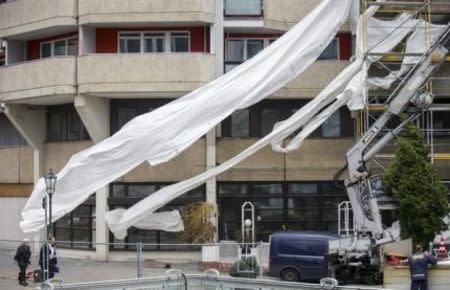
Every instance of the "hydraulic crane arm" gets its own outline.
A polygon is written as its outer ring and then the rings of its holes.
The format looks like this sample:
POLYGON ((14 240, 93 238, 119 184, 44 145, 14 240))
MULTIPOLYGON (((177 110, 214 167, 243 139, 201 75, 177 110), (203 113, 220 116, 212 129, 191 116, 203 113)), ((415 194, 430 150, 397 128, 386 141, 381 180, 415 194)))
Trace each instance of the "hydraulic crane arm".
POLYGON ((415 117, 415 114, 403 122, 393 131, 385 135, 374 144, 375 138, 386 126, 393 116, 401 114, 411 103, 424 102, 431 104, 431 98, 424 100, 420 93, 422 87, 436 69, 444 62, 447 50, 442 44, 446 42, 450 33, 450 24, 437 42, 424 54, 413 68, 412 67, 398 88, 394 91, 389 99, 386 112, 375 122, 359 140, 346 154, 349 174, 349 178, 345 181, 348 196, 351 203, 357 228, 361 231, 371 232, 376 239, 378 240, 383 238, 383 229, 380 216, 377 199, 372 193, 370 189, 369 173, 366 164, 369 161, 395 137, 409 121, 415 117))

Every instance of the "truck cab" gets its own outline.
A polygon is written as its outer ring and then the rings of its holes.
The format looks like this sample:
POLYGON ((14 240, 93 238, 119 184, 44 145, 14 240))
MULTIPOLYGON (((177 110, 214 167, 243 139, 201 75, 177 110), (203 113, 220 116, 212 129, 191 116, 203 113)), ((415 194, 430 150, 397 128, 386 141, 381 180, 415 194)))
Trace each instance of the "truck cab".
POLYGON ((278 277, 286 281, 318 281, 322 278, 327 277, 328 272, 327 257, 329 244, 329 240, 336 239, 336 237, 328 233, 314 232, 290 232, 288 231, 275 233, 271 236, 270 243, 269 270, 269 274, 274 277, 278 277))

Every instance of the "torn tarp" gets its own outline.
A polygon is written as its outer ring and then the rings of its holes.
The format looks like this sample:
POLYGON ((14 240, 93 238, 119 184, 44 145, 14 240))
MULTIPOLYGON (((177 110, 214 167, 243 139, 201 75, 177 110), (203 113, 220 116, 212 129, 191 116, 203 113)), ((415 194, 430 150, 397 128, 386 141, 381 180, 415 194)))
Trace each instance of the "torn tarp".
MULTIPOLYGON (((335 111, 340 107, 344 105, 351 99, 360 98, 364 81, 359 74, 362 70, 363 64, 363 53, 359 53, 361 57, 349 66, 315 98, 299 110, 287 120, 279 124, 272 132, 238 155, 216 167, 190 179, 165 187, 131 207, 126 211, 112 211, 107 214, 106 219, 109 227, 116 237, 123 238, 126 234, 127 229, 134 224, 143 220, 150 220, 150 214, 186 192, 202 184, 207 180, 227 170, 272 142, 280 142, 285 138, 304 125, 307 127, 293 140, 297 149, 306 137, 335 111), (340 94, 337 100, 309 123, 305 123, 333 101, 338 93, 340 94)), ((410 15, 405 14, 392 21, 381 22, 375 19, 376 24, 373 29, 377 29, 371 43, 379 52, 389 52, 417 26, 418 21, 410 19, 410 15), (378 31, 382 26, 382 32, 378 31)), ((371 28, 368 35, 372 35, 371 28)))
MULTIPOLYGON (((136 117, 114 135, 87 149, 74 155, 58 174, 58 181, 53 198, 53 220, 55 221, 73 210, 87 199, 94 192, 127 173, 146 160, 153 166, 168 161, 179 154, 236 110, 245 108, 276 92, 311 65, 333 39, 340 28, 347 20, 353 0, 324 0, 306 17, 267 48, 251 59, 225 75, 209 83, 187 95, 149 113, 136 117)), ((44 225, 44 211, 41 205, 42 199, 45 195, 45 181, 41 178, 37 183, 22 213, 21 229, 25 232, 39 231, 44 225)))

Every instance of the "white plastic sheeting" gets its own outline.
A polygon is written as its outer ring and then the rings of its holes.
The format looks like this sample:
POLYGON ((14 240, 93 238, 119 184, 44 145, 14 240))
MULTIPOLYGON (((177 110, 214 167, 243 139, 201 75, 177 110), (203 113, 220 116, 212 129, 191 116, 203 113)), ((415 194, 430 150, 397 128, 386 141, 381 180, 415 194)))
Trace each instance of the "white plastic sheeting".
MULTIPOLYGON (((82 203, 94 192, 125 174, 146 160, 153 166, 170 160, 188 147, 236 110, 248 107, 275 92, 281 88, 311 65, 332 40, 342 25, 347 21, 353 0, 324 0, 306 17, 266 49, 253 58, 232 71, 187 95, 156 110, 133 119, 114 135, 95 145, 79 153, 75 154, 58 174, 56 191, 53 196, 53 220, 55 221, 73 210, 82 203)), ((45 181, 41 178, 37 183, 22 213, 21 229, 25 232, 34 232, 44 227, 44 211, 40 203, 45 195, 45 181)), ((109 214, 110 222, 114 221, 109 214)))
MULTIPOLYGON (((428 23, 425 21, 420 20, 414 31, 408 39, 405 50, 405 53, 411 54, 418 53, 423 53, 430 44, 436 41, 439 37, 443 33, 445 29, 445 25, 435 25, 428 23)), ((420 56, 408 56, 403 59, 402 66, 398 71, 393 71, 388 75, 384 77, 373 77, 368 79, 367 82, 369 89, 379 88, 388 89, 396 79, 406 73, 409 67, 417 63, 420 56)))
MULTIPOLYGON (((300 146, 301 142, 337 110, 351 100, 358 99, 354 104, 360 103, 360 95, 363 89, 366 74, 362 74, 363 70, 363 53, 358 53, 359 58, 347 68, 315 98, 285 121, 278 123, 272 132, 238 155, 216 167, 190 179, 163 188, 135 205, 124 212, 112 211, 107 214, 106 219, 111 230, 118 238, 123 238, 126 234, 126 230, 137 222, 144 220, 150 220, 151 213, 188 191, 202 184, 207 180, 227 170, 272 142, 273 146, 280 151, 288 151, 296 149, 300 146), (284 138, 305 125, 303 129, 292 141, 287 148, 281 148, 281 144, 284 138), (337 100, 315 117, 313 116, 334 100, 337 100)), ((390 51, 413 30, 418 26, 418 20, 410 19, 410 15, 405 14, 392 21, 381 21, 373 19, 368 20, 374 25, 369 25, 369 47, 374 49, 378 52, 386 52, 390 51)), ((381 83, 393 82, 388 77, 381 83)), ((358 42, 362 42, 361 33, 357 37, 358 42)), ((426 51, 424 45, 419 45, 422 51, 426 51)), ((361 50, 363 46, 358 46, 361 50)))
MULTIPOLYGON (((174 211, 159 212, 151 214, 148 218, 144 219, 138 220, 133 226, 140 229, 149 230, 162 230, 168 232, 179 232, 184 230, 184 226, 183 221, 178 210, 172 210, 174 211)), ((126 210, 124 209, 115 209, 116 215, 110 216, 110 223, 116 223, 119 221, 114 221, 114 218, 118 219, 126 210)))

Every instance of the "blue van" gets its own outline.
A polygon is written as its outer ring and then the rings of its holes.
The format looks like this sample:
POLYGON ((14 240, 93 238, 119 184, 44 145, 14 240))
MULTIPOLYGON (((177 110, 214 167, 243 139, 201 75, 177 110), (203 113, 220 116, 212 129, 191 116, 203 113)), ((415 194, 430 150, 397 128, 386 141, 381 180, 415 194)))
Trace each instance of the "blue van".
POLYGON ((288 231, 275 233, 271 236, 270 243, 269 272, 271 276, 280 278, 287 281, 318 281, 322 278, 327 277, 328 272, 327 257, 329 240, 336 239, 336 237, 330 234, 315 232, 291 232, 288 231))

